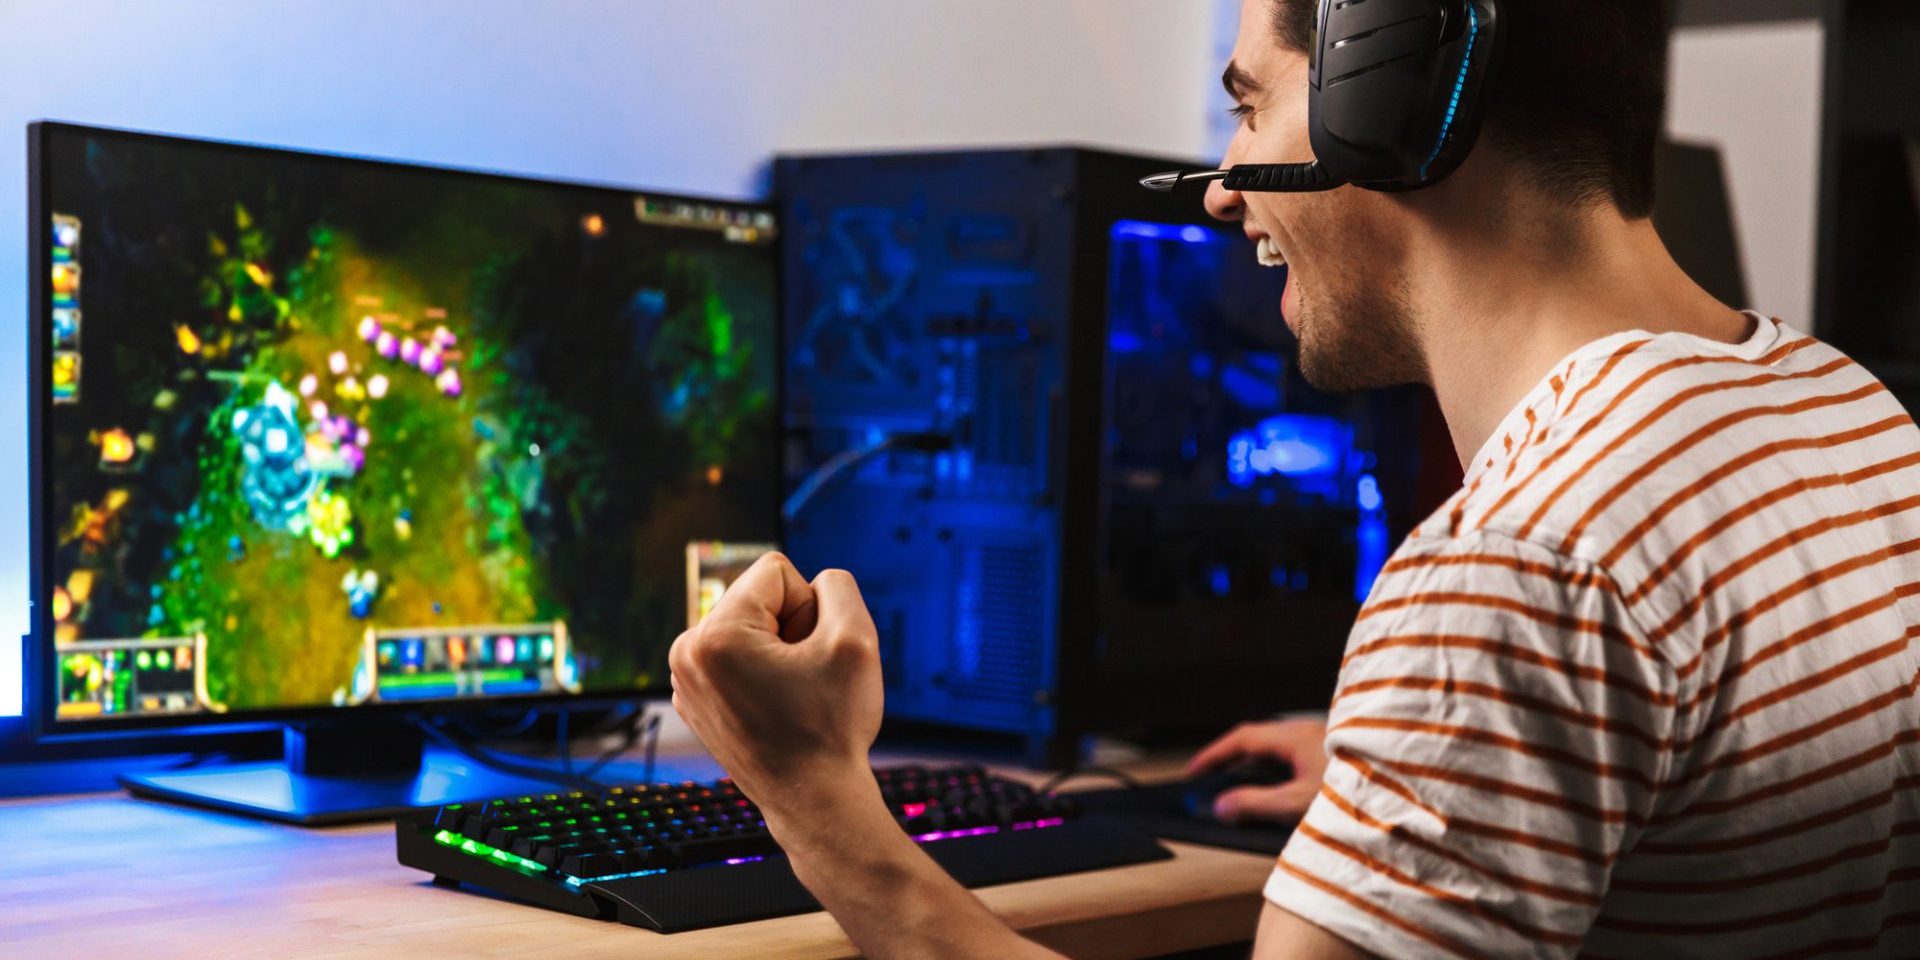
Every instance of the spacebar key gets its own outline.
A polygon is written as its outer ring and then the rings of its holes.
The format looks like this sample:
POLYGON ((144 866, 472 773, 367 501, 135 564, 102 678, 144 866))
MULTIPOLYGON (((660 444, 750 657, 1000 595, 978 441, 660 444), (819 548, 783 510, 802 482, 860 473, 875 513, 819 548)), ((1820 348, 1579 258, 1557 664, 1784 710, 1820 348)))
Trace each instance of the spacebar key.
POLYGON ((783 852, 769 834, 750 834, 742 836, 711 837, 672 842, 670 846, 683 863, 688 866, 717 862, 740 858, 779 855, 783 852))

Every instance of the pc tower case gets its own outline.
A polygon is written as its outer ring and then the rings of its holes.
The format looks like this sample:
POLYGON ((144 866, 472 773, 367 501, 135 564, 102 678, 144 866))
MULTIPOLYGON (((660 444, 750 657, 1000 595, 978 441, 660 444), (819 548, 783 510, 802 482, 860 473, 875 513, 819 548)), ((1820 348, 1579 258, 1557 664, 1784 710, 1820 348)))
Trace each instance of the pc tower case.
POLYGON ((1261 268, 1238 226, 1207 219, 1197 191, 1170 198, 1140 189, 1137 178, 1181 162, 1060 148, 780 158, 774 187, 789 234, 783 253, 789 552, 805 572, 839 566, 856 574, 880 632, 889 717, 1020 737, 1031 760, 1059 766, 1074 761, 1086 734, 1197 737, 1274 711, 1325 706, 1356 607, 1393 543, 1416 520, 1423 396, 1395 391, 1331 397, 1301 380, 1280 308, 1285 269, 1261 268))

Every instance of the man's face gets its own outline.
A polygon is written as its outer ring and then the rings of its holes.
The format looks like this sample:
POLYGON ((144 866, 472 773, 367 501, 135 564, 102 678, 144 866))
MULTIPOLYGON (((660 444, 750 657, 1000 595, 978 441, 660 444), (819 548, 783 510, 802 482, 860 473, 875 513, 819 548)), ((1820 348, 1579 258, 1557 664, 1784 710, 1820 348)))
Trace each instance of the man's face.
MULTIPOLYGON (((1397 224, 1405 215, 1384 195, 1348 186, 1325 192, 1295 194, 1227 191, 1216 180, 1209 185, 1205 204, 1215 218, 1242 222, 1262 264, 1289 268, 1282 308, 1284 319, 1300 342, 1299 361, 1305 379, 1323 390, 1350 390, 1425 380, 1425 370, 1414 334, 1402 274, 1406 254, 1397 224)), ((1313 159, 1308 130, 1307 55, 1283 45, 1272 27, 1271 0, 1243 0, 1237 41, 1224 80, 1238 103, 1239 124, 1221 164, 1306 162, 1313 159)))

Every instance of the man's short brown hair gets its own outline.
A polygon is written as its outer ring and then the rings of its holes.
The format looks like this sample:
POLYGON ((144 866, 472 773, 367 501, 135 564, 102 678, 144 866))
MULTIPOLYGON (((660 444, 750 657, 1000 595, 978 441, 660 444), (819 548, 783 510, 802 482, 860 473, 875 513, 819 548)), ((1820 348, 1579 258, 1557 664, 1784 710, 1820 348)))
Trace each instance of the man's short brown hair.
MULTIPOLYGON (((1498 9, 1507 34, 1481 141, 1494 143, 1534 174, 1533 184, 1546 196, 1568 197, 1579 203, 1608 201, 1629 218, 1647 217, 1653 209, 1655 148, 1663 126, 1669 33, 1668 0, 1502 0, 1498 9)), ((1273 0, 1272 26, 1282 44, 1304 53, 1312 39, 1318 0, 1273 0)))

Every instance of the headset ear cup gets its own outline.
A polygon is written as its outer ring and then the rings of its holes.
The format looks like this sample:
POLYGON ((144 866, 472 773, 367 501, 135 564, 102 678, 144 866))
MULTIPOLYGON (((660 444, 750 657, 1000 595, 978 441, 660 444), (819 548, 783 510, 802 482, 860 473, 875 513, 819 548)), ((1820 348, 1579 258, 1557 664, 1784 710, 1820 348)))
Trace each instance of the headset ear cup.
POLYGON ((1471 148, 1504 25, 1498 22, 1499 0, 1365 0, 1364 4, 1322 0, 1316 27, 1314 58, 1309 67, 1309 136, 1316 158, 1337 178, 1369 189, 1391 191, 1415 189, 1437 182, 1457 167, 1471 148))

